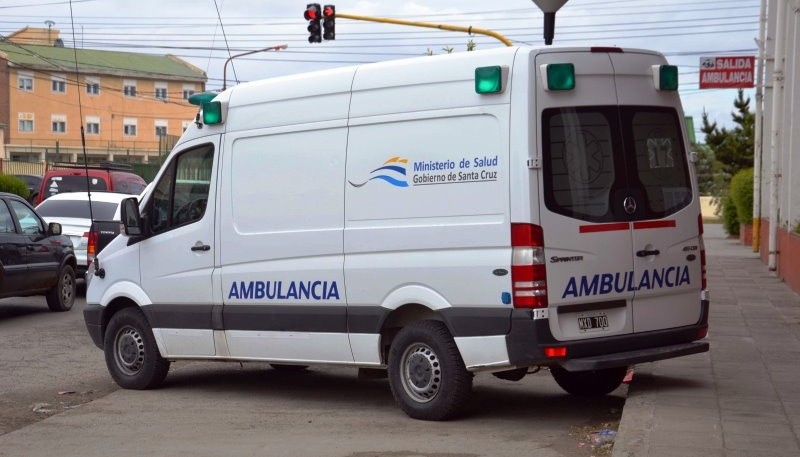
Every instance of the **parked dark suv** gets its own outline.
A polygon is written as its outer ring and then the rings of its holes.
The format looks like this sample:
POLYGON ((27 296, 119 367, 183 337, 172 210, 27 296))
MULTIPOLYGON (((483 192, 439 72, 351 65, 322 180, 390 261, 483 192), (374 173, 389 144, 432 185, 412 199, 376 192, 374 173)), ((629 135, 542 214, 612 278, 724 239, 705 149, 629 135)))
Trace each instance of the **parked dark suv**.
POLYGON ((24 199, 16 195, 0 192, 0 273, 0 298, 18 296, 45 295, 49 308, 53 311, 66 311, 72 308, 75 297, 76 285, 75 276, 76 260, 70 238, 61 234, 61 225, 57 223, 47 224, 24 199))
POLYGON ((54 168, 46 172, 42 180, 38 194, 37 204, 56 194, 70 192, 86 192, 88 181, 89 192, 102 191, 124 193, 134 195, 140 194, 146 186, 144 179, 134 173, 129 165, 112 163, 89 164, 87 169, 83 164, 53 163, 54 168))

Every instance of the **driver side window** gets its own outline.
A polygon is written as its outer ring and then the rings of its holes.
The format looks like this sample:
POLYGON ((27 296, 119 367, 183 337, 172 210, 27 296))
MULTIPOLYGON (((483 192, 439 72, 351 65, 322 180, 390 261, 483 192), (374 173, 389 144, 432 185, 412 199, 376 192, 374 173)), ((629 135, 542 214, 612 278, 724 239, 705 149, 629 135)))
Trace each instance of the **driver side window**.
POLYGON ((32 209, 20 202, 12 200, 9 202, 18 218, 19 224, 24 234, 31 235, 44 234, 45 232, 44 226, 42 222, 32 209))
POLYGON ((160 233, 176 227, 192 223, 202 219, 206 209, 213 163, 213 145, 205 145, 186 151, 175 157, 153 189, 152 203, 150 211, 150 227, 152 233, 160 233))

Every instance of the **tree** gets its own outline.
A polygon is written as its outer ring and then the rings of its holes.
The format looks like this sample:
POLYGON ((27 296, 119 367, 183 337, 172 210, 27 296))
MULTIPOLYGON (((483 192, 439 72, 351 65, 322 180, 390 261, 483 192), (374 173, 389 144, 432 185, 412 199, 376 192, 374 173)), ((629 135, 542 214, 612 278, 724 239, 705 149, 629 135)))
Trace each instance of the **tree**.
POLYGON ((707 112, 703 112, 703 125, 701 130, 706 136, 706 144, 713 154, 712 170, 718 170, 712 174, 713 194, 721 203, 722 214, 726 231, 732 235, 737 234, 739 222, 749 222, 750 214, 738 215, 729 189, 731 178, 742 170, 753 167, 755 116, 750 110, 750 98, 744 98, 744 91, 740 89, 734 103, 736 110, 731 113, 733 121, 736 125, 733 129, 719 128, 716 122, 709 121, 707 112))
POLYGON ((744 98, 744 91, 740 89, 734 103, 735 111, 730 114, 736 126, 730 130, 724 127, 719 128, 716 122, 709 122, 708 113, 704 111, 702 116, 703 124, 701 130, 706 136, 706 143, 712 151, 716 160, 720 163, 724 181, 727 184, 732 176, 741 170, 753 166, 754 137, 755 125, 755 115, 750 110, 750 97, 744 98))
POLYGON ((720 174, 721 164, 715 159, 713 150, 706 144, 700 143, 693 143, 691 146, 693 151, 697 152, 697 159, 696 168, 699 191, 700 195, 707 196, 716 196, 721 195, 720 189, 725 189, 726 183, 721 179, 722 173, 720 174))

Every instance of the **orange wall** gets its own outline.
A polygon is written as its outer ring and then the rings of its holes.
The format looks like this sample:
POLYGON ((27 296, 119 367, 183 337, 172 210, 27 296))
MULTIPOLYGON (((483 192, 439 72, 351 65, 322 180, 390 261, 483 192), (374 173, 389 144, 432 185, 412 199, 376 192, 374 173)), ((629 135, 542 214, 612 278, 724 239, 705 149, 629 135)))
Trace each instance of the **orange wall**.
MULTIPOLYGON (((18 78, 17 69, 11 69, 9 76, 10 114, 6 135, 8 144, 43 146, 54 146, 57 139, 62 147, 80 146, 80 127, 88 116, 100 117, 100 135, 86 134, 87 147, 158 148, 158 138, 155 133, 155 120, 166 120, 168 135, 180 135, 183 130, 182 123, 193 119, 198 109, 182 99, 183 81, 167 81, 168 103, 154 98, 156 80, 150 80, 101 75, 91 75, 99 79, 100 91, 98 95, 86 94, 86 74, 79 77, 80 85, 76 87, 74 74, 66 74, 66 93, 54 93, 51 89, 51 73, 34 73, 34 85, 32 93, 18 89, 18 78), (34 132, 19 132, 18 117, 19 112, 34 113, 34 132), (53 133, 51 123, 53 114, 67 115, 66 133, 53 133), (123 136, 123 118, 137 118, 137 133, 135 137, 123 136), (136 79, 137 97, 124 97, 123 92, 123 79, 136 79), (83 121, 80 114, 78 99, 79 91, 83 114, 83 121)), ((203 82, 195 82, 195 92, 204 91, 203 82)))

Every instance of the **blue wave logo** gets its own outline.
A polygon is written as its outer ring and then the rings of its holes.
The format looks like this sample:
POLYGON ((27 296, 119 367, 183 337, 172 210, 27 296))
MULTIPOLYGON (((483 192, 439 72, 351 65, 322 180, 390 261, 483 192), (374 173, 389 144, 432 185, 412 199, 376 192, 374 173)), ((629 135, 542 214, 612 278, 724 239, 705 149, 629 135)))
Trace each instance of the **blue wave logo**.
POLYGON ((409 159, 398 157, 392 157, 382 164, 382 166, 370 172, 372 176, 366 181, 361 184, 348 181, 354 187, 361 187, 373 180, 382 180, 396 187, 408 187, 409 185, 406 179, 407 172, 406 167, 409 159))

